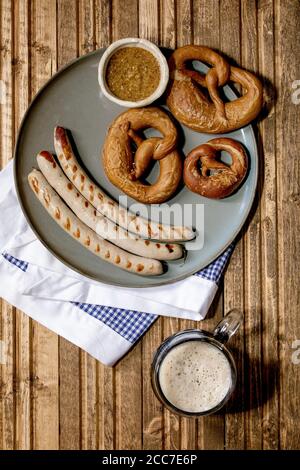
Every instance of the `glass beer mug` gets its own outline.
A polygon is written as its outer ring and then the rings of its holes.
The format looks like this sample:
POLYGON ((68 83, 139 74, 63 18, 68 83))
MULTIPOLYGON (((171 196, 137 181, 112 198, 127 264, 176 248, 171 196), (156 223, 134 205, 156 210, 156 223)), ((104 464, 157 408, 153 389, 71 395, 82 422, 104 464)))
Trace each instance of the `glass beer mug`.
POLYGON ((214 413, 221 409, 227 402, 235 389, 237 376, 235 361, 230 351, 225 344, 240 326, 242 315, 239 310, 233 309, 225 316, 215 328, 212 333, 199 329, 190 329, 179 332, 167 338, 160 346, 154 356, 151 369, 151 376, 153 389, 158 399, 172 412, 189 417, 197 417, 214 413))

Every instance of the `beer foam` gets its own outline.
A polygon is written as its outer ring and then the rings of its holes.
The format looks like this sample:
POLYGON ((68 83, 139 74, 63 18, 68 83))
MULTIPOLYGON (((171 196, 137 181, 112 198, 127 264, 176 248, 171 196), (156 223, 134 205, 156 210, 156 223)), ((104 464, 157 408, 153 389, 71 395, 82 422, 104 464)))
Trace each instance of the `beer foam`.
POLYGON ((160 366, 159 373, 159 380, 161 389, 167 400, 177 408, 183 411, 195 413, 208 411, 218 405, 226 396, 232 384, 232 376, 230 363, 222 351, 208 342, 196 340, 190 340, 176 346, 169 351, 160 366))

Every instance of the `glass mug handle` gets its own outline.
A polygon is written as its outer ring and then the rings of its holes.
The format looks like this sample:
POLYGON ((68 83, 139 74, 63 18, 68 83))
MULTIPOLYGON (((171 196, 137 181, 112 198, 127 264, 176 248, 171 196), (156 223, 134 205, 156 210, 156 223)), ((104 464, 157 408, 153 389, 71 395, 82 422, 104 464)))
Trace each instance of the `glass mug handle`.
POLYGON ((241 323, 243 316, 242 312, 237 309, 231 309, 225 316, 218 324, 214 329, 213 334, 214 338, 222 343, 226 343, 237 331, 241 323))

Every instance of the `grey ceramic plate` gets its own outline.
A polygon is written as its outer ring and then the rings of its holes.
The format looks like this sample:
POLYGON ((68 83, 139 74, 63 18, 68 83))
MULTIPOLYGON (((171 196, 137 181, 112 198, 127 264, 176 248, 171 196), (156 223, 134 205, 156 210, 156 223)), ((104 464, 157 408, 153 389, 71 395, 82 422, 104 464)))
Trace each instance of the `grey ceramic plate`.
MULTIPOLYGON (((58 259, 73 269, 96 280, 109 284, 127 287, 143 287, 159 285, 175 282, 196 272, 214 260, 233 240, 243 225, 251 207, 256 189, 258 164, 256 143, 252 127, 249 126, 226 135, 244 143, 250 158, 250 169, 246 180, 237 192, 224 200, 210 200, 189 192, 186 188, 182 188, 169 203, 188 204, 204 204, 204 245, 202 249, 189 251, 185 261, 180 260, 168 264, 168 271, 160 277, 143 277, 125 272, 103 261, 89 252, 70 237, 51 219, 32 192, 27 183, 27 175, 36 164, 35 158, 37 153, 43 149, 54 151, 53 138, 53 128, 58 124, 71 130, 75 142, 83 163, 99 184, 103 188, 112 196, 117 199, 120 193, 106 178, 100 160, 101 151, 107 128, 113 119, 124 109, 106 100, 100 93, 97 78, 97 65, 104 50, 99 50, 76 60, 60 71, 43 87, 33 101, 24 118, 20 128, 15 151, 15 179, 17 191, 25 216, 39 239, 58 259)), ((183 149, 185 154, 198 145, 216 136, 197 133, 183 127, 184 141, 183 149)), ((223 90, 229 99, 235 99, 235 94, 228 86, 223 90)), ((155 167, 148 181, 155 177, 155 167)), ((135 202, 129 199, 130 204, 135 202)))

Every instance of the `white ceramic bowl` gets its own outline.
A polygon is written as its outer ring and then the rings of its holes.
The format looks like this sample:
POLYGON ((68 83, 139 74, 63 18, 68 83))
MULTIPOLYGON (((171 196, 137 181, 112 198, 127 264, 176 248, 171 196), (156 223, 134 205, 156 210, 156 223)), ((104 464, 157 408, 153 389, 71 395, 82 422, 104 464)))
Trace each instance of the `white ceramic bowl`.
POLYGON ((167 86, 169 78, 169 68, 166 59, 158 47, 148 40, 137 38, 125 38, 114 42, 108 47, 102 56, 98 68, 98 79, 101 90, 108 99, 122 106, 129 108, 141 107, 149 105, 160 97, 164 92, 167 86), (142 100, 136 101, 128 101, 120 99, 113 94, 108 87, 106 81, 106 70, 109 59, 117 50, 125 47, 140 47, 147 50, 153 54, 159 63, 161 76, 159 84, 156 90, 148 97, 142 100))

